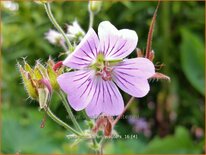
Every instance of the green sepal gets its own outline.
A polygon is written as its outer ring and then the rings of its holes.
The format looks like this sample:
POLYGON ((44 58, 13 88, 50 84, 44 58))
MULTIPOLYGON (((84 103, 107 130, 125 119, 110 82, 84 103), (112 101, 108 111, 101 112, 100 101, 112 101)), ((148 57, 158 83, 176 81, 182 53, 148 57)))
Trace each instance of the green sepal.
POLYGON ((57 81, 57 74, 49 64, 47 67, 47 72, 49 79, 51 85, 53 89, 58 91, 60 89, 59 85, 57 81))
POLYGON ((26 72, 20 64, 18 64, 19 71, 20 71, 24 86, 30 98, 35 99, 33 100, 37 100, 38 98, 38 91, 37 93, 35 82, 33 81, 29 72, 26 72))
POLYGON ((110 65, 114 66, 112 65, 117 65, 119 63, 123 61, 123 59, 117 59, 113 60, 109 60, 107 61, 110 65))
POLYGON ((46 87, 44 88, 38 88, 38 92, 39 96, 38 99, 40 107, 40 109, 46 108, 50 99, 50 95, 49 91, 46 87))
POLYGON ((42 73, 36 65, 33 71, 33 76, 31 77, 37 80, 43 79, 43 74, 42 73))
POLYGON ((24 70, 30 73, 30 75, 33 71, 33 70, 29 64, 25 61, 24 62, 24 70))
POLYGON ((39 62, 38 60, 37 63, 35 67, 37 67, 45 79, 47 76, 47 72, 45 67, 40 63, 39 62))

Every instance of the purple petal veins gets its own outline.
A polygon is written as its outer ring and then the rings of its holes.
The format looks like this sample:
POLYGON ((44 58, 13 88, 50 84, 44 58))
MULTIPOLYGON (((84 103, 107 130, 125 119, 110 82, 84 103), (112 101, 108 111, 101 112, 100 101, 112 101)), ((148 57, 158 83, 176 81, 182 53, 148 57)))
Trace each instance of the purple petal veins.
POLYGON ((64 73, 58 77, 58 82, 63 91, 67 94, 69 103, 77 111, 85 109, 89 117, 97 117, 101 114, 112 116, 118 115, 124 110, 124 102, 118 87, 129 94, 136 97, 143 97, 148 93, 149 87, 148 78, 154 75, 155 71, 153 63, 149 60, 145 58, 122 59, 129 55, 136 47, 138 39, 136 32, 128 29, 118 30, 108 21, 100 22, 98 29, 98 36, 92 28, 88 31, 84 38, 76 48, 74 52, 65 59, 63 63, 64 65, 77 70, 72 72, 64 73), (113 63, 111 62, 117 60, 123 60, 119 62, 113 63))

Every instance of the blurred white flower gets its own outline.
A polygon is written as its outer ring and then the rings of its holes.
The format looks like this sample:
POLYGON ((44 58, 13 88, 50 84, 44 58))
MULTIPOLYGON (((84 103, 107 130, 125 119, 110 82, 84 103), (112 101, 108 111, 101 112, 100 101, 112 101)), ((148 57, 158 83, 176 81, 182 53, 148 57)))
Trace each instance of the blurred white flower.
POLYGON ((75 20, 72 24, 73 25, 67 25, 67 34, 69 37, 69 39, 74 40, 78 40, 79 41, 83 38, 85 34, 84 30, 80 27, 79 23, 75 20))
POLYGON ((56 45, 60 45, 64 43, 65 41, 61 33, 58 32, 54 30, 50 29, 46 34, 45 32, 45 38, 52 44, 56 45))
MULTIPOLYGON (((71 24, 73 25, 67 25, 66 37, 72 42, 73 46, 77 46, 75 45, 80 42, 83 38, 85 34, 84 30, 82 29, 76 20, 71 24)), ((67 46, 66 48, 65 41, 66 43, 65 39, 62 34, 55 30, 51 29, 46 33, 45 34, 45 38, 52 44, 62 46, 62 47, 66 52, 67 50, 67 46)))
POLYGON ((3 7, 11 11, 16 11, 20 8, 19 7, 18 3, 10 1, 3 1, 2 3, 3 7))

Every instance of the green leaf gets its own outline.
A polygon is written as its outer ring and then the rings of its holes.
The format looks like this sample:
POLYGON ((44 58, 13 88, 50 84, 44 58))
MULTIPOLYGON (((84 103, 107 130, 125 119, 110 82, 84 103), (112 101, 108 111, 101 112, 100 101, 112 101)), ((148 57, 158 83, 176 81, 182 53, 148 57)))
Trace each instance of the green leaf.
POLYGON ((23 108, 19 108, 11 109, 7 107, 6 109, 4 105, 2 112, 3 110, 2 131, 2 153, 10 154, 21 153, 19 154, 45 153, 43 154, 52 153, 63 153, 61 145, 66 140, 64 136, 67 133, 63 133, 63 132, 53 121, 48 118, 46 122, 46 124, 44 128, 40 128, 41 121, 43 116, 38 112, 37 107, 35 110, 27 107, 29 109, 23 108))
POLYGON ((164 153, 185 153, 201 153, 201 150, 199 146, 198 145, 194 145, 189 133, 185 128, 181 127, 177 127, 174 135, 170 135, 164 138, 156 137, 150 142, 144 152, 145 153, 159 153, 157 154, 164 153))
POLYGON ((189 81, 192 85, 195 88, 203 95, 205 94, 204 83, 205 82, 204 77, 204 59, 205 55, 204 50, 204 44, 199 37, 195 35, 189 31, 185 29, 181 29, 182 40, 181 49, 181 63, 184 73, 189 81))
POLYGON ((124 136, 122 137, 123 139, 112 140, 105 144, 104 149, 104 151, 107 155, 107 153, 114 154, 131 154, 140 153, 145 149, 146 145, 141 140, 137 139, 124 139, 124 136))

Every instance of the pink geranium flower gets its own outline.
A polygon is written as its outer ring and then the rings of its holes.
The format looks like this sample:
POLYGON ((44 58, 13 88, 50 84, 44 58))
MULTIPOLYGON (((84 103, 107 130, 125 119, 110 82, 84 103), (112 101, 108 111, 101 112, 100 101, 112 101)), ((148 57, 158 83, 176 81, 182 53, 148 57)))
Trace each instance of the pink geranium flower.
POLYGON ((131 53, 136 47, 138 39, 136 32, 128 29, 117 30, 109 21, 100 22, 98 29, 98 36, 92 28, 88 31, 84 38, 72 54, 67 57, 63 62, 64 65, 74 69, 76 69, 72 72, 64 73, 58 77, 58 82, 63 91, 68 95, 69 104, 77 111, 85 109, 89 117, 96 117, 101 114, 112 116, 119 115, 123 111, 124 107, 123 99, 117 86, 124 91, 133 96, 138 97, 142 97, 146 95, 150 89, 149 86, 148 79, 155 74, 155 69, 153 64, 150 60, 143 58, 123 59, 131 53))

